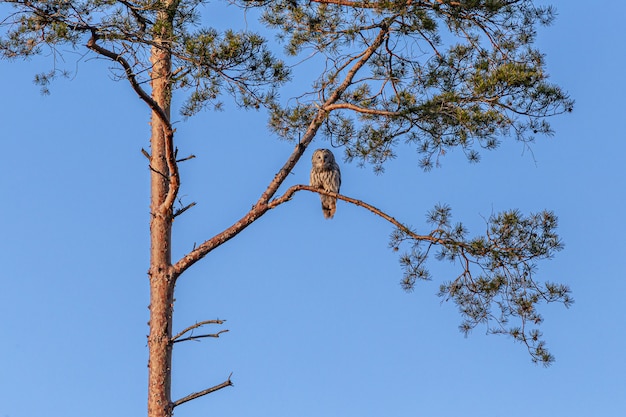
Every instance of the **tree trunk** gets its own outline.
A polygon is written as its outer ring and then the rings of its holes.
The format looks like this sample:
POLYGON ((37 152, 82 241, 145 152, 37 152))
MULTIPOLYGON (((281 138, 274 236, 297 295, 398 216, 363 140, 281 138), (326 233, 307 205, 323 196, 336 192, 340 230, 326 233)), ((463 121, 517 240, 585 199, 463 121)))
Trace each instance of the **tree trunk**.
POLYGON ((150 237, 151 241, 149 277, 150 283, 150 314, 148 344, 149 351, 148 404, 148 417, 170 417, 172 413, 171 388, 172 334, 172 324, 175 278, 172 274, 171 251, 172 222, 173 218, 172 207, 167 197, 171 186, 172 168, 168 163, 168 152, 171 152, 171 131, 169 125, 171 94, 170 76, 172 63, 169 49, 172 24, 171 13, 166 12, 170 2, 166 1, 165 10, 159 13, 158 20, 160 24, 155 25, 154 43, 151 52, 152 72, 151 76, 152 98, 161 109, 163 113, 151 112, 151 150, 150 167, 151 195, 150 214, 150 237), (167 121, 163 121, 163 116, 167 117, 167 121))

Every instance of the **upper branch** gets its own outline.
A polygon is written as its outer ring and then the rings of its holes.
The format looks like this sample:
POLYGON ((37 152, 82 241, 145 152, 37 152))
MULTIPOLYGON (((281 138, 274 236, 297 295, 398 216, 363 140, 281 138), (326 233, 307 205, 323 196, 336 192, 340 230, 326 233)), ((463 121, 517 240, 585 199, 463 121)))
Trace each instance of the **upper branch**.
POLYGON ((109 50, 97 44, 98 36, 96 32, 92 30, 92 35, 86 46, 93 51, 114 61, 120 63, 124 70, 127 78, 133 89, 139 96, 158 116, 161 121, 171 130, 169 118, 162 107, 161 108, 140 85, 137 79, 132 67, 126 59, 122 55, 109 50))
POLYGON ((326 110, 330 111, 335 110, 343 109, 350 110, 355 112, 364 114, 381 116, 390 117, 396 117, 401 115, 403 113, 391 111, 373 108, 362 107, 349 103, 338 103, 332 105, 326 106, 326 110))
POLYGON ((381 30, 370 46, 360 55, 360 58, 347 73, 343 81, 333 92, 330 96, 319 109, 315 117, 309 126, 307 131, 294 151, 283 167, 278 173, 260 198, 257 204, 265 205, 273 196, 292 170, 316 135, 317 131, 329 112, 332 110, 332 106, 340 99, 343 94, 352 84, 355 76, 361 68, 365 65, 375 52, 383 43, 387 36, 389 30, 388 26, 385 22, 381 24, 381 30))
POLYGON ((188 332, 205 325, 210 324, 223 324, 225 320, 214 319, 216 320, 207 320, 196 323, 186 328, 171 338, 172 341, 176 341, 178 339, 183 335, 188 332))
POLYGON ((368 61, 376 51, 384 42, 389 32, 388 22, 384 21, 380 26, 380 31, 372 43, 360 54, 358 59, 346 74, 342 82, 318 109, 305 133, 284 165, 278 172, 250 211, 234 224, 220 233, 204 242, 179 260, 173 267, 174 277, 178 277, 184 271, 211 251, 235 236, 270 209, 269 202, 303 155, 306 149, 313 140, 322 124, 331 110, 331 106, 337 102, 352 83, 356 74, 368 61))

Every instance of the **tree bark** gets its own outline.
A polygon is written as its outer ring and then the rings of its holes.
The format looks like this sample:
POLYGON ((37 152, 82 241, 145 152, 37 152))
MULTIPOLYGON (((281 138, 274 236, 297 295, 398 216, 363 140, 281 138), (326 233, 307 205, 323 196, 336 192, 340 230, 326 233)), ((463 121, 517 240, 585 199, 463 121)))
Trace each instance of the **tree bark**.
POLYGON ((178 181, 176 169, 171 165, 172 151, 172 131, 169 121, 170 116, 171 88, 170 82, 172 61, 169 47, 172 30, 172 13, 167 13, 172 6, 171 1, 163 1, 164 10, 158 13, 158 23, 155 27, 154 42, 151 52, 152 71, 151 76, 152 99, 159 109, 153 109, 151 116, 151 146, 150 169, 151 192, 150 215, 150 266, 149 270, 150 290, 150 315, 148 343, 149 354, 148 399, 148 417, 171 417, 173 408, 171 397, 172 325, 175 278, 172 273, 171 254, 171 244, 173 211, 172 184, 178 181))

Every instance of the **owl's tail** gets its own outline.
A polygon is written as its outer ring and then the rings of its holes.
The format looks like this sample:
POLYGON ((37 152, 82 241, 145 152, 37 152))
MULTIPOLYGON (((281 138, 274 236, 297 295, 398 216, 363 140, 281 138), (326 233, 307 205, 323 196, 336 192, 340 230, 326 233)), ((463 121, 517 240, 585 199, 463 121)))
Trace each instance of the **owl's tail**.
POLYGON ((320 195, 321 199, 323 214, 326 219, 332 219, 336 211, 336 198, 331 197, 323 195, 320 195))

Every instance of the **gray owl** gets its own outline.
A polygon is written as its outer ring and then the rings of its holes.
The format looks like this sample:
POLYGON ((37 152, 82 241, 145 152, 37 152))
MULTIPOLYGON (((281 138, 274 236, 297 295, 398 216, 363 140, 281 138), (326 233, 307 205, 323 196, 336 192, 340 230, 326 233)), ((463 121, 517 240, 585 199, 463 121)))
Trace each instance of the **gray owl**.
MULTIPOLYGON (((310 177, 310 186, 332 192, 339 193, 341 182, 341 175, 339 167, 335 160, 333 153, 327 149, 318 149, 313 153, 312 160, 312 167, 310 177)), ((336 210, 336 198, 324 195, 320 195, 323 213, 325 218, 329 219, 333 217, 336 210)))

